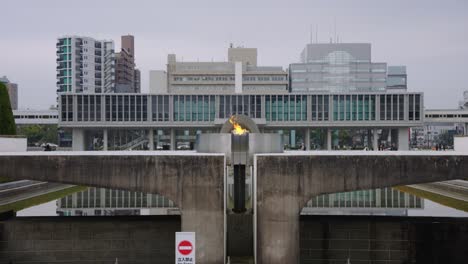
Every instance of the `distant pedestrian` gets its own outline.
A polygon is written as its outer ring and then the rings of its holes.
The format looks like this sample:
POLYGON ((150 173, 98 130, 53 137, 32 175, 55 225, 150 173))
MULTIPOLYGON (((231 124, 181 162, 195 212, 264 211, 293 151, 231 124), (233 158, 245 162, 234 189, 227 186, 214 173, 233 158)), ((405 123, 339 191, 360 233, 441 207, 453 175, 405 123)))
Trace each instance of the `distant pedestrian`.
POLYGON ((44 151, 52 151, 51 146, 48 144, 47 143, 44 149, 44 151))

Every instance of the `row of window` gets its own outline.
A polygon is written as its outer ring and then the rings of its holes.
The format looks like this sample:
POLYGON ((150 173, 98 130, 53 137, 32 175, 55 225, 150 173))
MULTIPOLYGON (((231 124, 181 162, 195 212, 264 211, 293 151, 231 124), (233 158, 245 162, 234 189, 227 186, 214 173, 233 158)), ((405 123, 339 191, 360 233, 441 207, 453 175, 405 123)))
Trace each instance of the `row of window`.
POLYGON ((274 122, 277 121, 307 121, 307 95, 266 95, 265 98, 265 112, 266 120, 274 122))
POLYGON ((376 120, 385 121, 421 121, 421 94, 384 94, 378 95, 374 94, 310 95, 299 94, 277 95, 145 95, 119 94, 105 95, 87 94, 67 95, 63 94, 60 101, 60 116, 62 122, 98 122, 102 121, 111 122, 168 122, 172 121, 195 122, 213 122, 215 118, 226 119, 233 115, 240 114, 246 115, 252 118, 264 118, 269 122, 309 121, 372 121, 376 120))
POLYGON ((428 114, 427 113, 426 118, 468 118, 468 114, 428 114))
POLYGON ((215 95, 174 95, 174 121, 214 121, 215 117, 215 95))
MULTIPOLYGON (((218 75, 216 76, 174 76, 173 79, 175 81, 235 81, 235 76, 233 75, 218 75)), ((257 76, 253 75, 249 75, 247 76, 243 76, 243 81, 286 81, 286 76, 280 75, 282 76, 274 75, 270 76, 266 75, 261 75, 257 76)))
MULTIPOLYGON (((361 69, 357 69, 349 67, 341 67, 344 68, 347 73, 386 73, 386 69, 373 69, 367 68, 361 69)), ((312 69, 308 68, 304 69, 292 69, 291 72, 294 73, 329 73, 332 69, 329 67, 325 67, 322 69, 323 68, 312 69)), ((335 70, 338 67, 334 66, 335 70)))
POLYGON ((262 104, 260 95, 224 95, 219 97, 220 101, 219 108, 219 118, 228 118, 233 115, 243 114, 248 116, 252 118, 261 118, 261 106, 262 104))
POLYGON ((375 111, 375 95, 333 95, 333 116, 334 120, 345 121, 365 121, 376 120, 375 111))
POLYGON ((17 119, 58 119, 58 116, 56 115, 14 115, 14 118, 17 119))

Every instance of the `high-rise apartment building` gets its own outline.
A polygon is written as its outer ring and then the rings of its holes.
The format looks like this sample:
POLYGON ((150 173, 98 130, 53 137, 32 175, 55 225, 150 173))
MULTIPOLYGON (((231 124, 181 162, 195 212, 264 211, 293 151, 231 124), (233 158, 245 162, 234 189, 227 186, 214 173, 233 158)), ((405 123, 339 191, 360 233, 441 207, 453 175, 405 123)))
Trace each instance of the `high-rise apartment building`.
POLYGON ((121 51, 116 54, 116 92, 136 93, 140 92, 140 74, 139 70, 135 69, 135 55, 134 40, 134 36, 130 35, 125 35, 121 37, 121 51))
POLYGON ((371 44, 367 43, 314 43, 307 44, 301 54, 301 63, 294 63, 290 65, 290 77, 291 83, 290 88, 291 92, 356 92, 385 91, 387 84, 387 64, 380 62, 376 63, 371 61, 371 44))
POLYGON ((102 93, 113 92, 115 89, 115 68, 114 45, 113 41, 97 40, 89 37, 73 36, 66 36, 58 39, 57 46, 57 92, 90 93, 102 93))
MULTIPOLYGON (((287 92, 288 81, 287 76, 287 72, 280 67, 273 67, 257 66, 257 49, 253 48, 234 48, 231 46, 228 50, 228 62, 187 62, 177 61, 175 54, 168 54, 167 75, 167 93, 193 93, 191 94, 204 93, 222 94, 229 93, 282 93, 287 92)), ((165 74, 154 75, 155 78, 150 78, 159 83, 162 81, 157 78, 166 78, 165 74)))
POLYGON ((7 77, 5 76, 1 77, 0 78, 0 83, 4 83, 7 89, 9 96, 11 106, 12 110, 17 110, 18 108, 18 85, 15 83, 11 83, 7 77))

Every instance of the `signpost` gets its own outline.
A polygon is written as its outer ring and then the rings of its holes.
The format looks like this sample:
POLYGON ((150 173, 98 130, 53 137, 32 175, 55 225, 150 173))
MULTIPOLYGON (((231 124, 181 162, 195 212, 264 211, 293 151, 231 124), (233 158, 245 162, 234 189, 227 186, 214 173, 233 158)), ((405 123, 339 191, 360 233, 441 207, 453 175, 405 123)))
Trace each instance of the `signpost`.
POLYGON ((176 258, 175 263, 178 264, 194 264, 196 263, 195 250, 195 232, 176 232, 175 246, 176 258))

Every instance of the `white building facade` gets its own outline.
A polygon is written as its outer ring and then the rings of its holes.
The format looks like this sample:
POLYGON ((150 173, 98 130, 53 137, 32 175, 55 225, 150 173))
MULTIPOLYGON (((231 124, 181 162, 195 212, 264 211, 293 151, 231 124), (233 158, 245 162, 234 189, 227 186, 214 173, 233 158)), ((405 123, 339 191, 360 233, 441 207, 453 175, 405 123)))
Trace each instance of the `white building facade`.
POLYGON ((57 48, 57 92, 64 93, 64 92, 73 93, 102 93, 113 92, 115 88, 115 62, 114 45, 113 41, 97 40, 89 37, 73 36, 66 36, 58 39, 56 46, 57 48))

